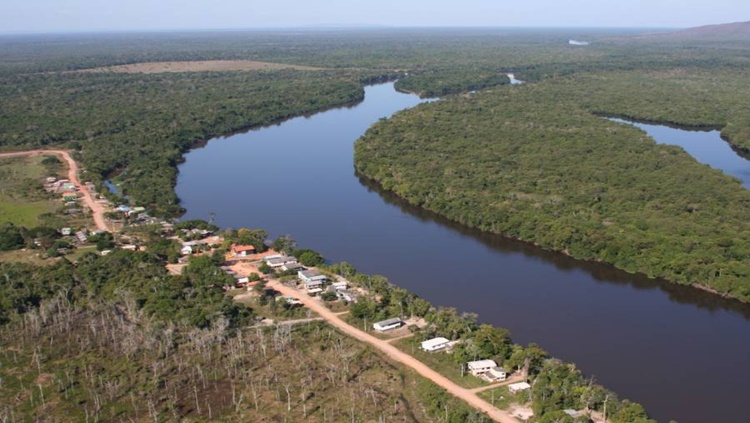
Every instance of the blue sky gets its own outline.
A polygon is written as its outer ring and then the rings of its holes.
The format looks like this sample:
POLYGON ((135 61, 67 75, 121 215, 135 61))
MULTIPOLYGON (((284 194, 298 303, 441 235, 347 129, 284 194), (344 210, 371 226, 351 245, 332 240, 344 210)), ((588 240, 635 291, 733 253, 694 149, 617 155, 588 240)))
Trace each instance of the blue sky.
POLYGON ((368 1, 346 0, 145 0, 5 0, 0 8, 0 32, 47 32, 72 31, 201 29, 289 27, 335 25, 440 26, 603 27, 685 27, 750 20, 750 1, 744 0, 527 0, 506 1, 494 0, 386 0, 368 1))

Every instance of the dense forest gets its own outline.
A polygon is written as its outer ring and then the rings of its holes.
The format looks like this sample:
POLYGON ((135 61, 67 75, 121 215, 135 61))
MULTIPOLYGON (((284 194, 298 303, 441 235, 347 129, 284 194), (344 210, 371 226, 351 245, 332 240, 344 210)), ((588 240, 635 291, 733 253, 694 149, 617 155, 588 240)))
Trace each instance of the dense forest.
MULTIPOLYGON (((736 180, 698 163, 680 148, 656 144, 638 130, 598 118, 592 112, 656 118, 694 124, 720 124, 742 109, 731 101, 720 103, 690 101, 691 77, 680 83, 667 76, 602 74, 552 80, 529 85, 490 90, 474 95, 423 105, 376 124, 356 145, 355 164, 358 171, 411 203, 433 211, 465 225, 527 241, 580 258, 608 262, 622 269, 687 284, 698 284, 745 301, 750 300, 747 219, 750 195, 736 180), (672 108, 658 107, 674 103, 672 108)), ((728 88, 710 93, 717 101, 747 88, 739 88, 747 78, 743 72, 731 71, 711 74, 727 82, 728 88)))
POLYGON ((361 100, 363 95, 359 75, 343 72, 308 72, 292 70, 264 72, 210 72, 146 75, 114 74, 45 74, 9 77, 0 86, 0 122, 3 146, 8 149, 35 148, 62 143, 79 150, 81 159, 88 172, 87 179, 97 181, 116 174, 125 194, 130 195, 134 202, 151 207, 163 214, 177 214, 181 209, 173 190, 176 174, 176 166, 187 149, 209 138, 254 126, 268 124, 291 117, 361 100))
MULTIPOLYGON (((742 42, 694 45, 641 37, 634 30, 595 30, 543 31, 494 29, 438 30, 398 29, 390 30, 337 31, 196 33, 3 36, 0 52, 0 149, 18 149, 60 144, 81 150, 80 157, 93 181, 116 176, 131 201, 150 207, 163 216, 180 214, 179 200, 173 193, 177 165, 186 150, 210 138, 361 100, 364 84, 380 79, 400 77, 396 88, 429 97, 449 95, 507 84, 506 72, 515 72, 529 82, 565 76, 641 69, 663 71, 695 65, 707 71, 724 68, 742 69, 750 57, 750 49, 742 42), (259 60, 316 67, 320 70, 283 70, 151 74, 76 71, 132 63, 188 60, 259 60), (567 45, 570 37, 592 40, 593 44, 584 48, 567 45)), ((712 116, 710 124, 727 122, 725 133, 747 147, 748 120, 712 116)), ((674 110, 668 120, 682 121, 682 111, 674 110)), ((639 115, 638 110, 623 110, 624 114, 639 115)))

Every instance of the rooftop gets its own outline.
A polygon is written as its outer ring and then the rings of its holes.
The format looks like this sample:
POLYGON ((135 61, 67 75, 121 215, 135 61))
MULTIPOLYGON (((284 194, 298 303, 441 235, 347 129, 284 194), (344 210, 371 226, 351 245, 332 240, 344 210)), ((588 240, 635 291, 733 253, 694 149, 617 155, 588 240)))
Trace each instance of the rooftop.
POLYGON ((438 337, 422 342, 422 347, 425 348, 435 347, 441 345, 446 344, 450 342, 449 340, 443 337, 438 337))
POLYGON ((251 245, 232 245, 232 251, 238 252, 255 251, 255 247, 251 245))
POLYGON ((388 326, 402 322, 400 318, 390 318, 392 319, 383 320, 385 321, 376 322, 375 325, 382 326, 388 326))
POLYGON ((303 271, 299 271, 298 274, 303 277, 308 278, 312 278, 316 277, 323 276, 321 273, 315 270, 305 270, 303 271))
POLYGON ((478 361, 473 361, 468 363, 468 367, 471 368, 492 368, 497 367, 497 363, 493 360, 480 360, 478 361))

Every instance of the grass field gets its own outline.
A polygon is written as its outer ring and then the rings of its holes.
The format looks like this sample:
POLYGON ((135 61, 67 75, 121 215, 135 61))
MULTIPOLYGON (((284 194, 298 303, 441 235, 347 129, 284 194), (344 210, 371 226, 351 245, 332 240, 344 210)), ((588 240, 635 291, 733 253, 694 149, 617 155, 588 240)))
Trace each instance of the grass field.
POLYGON ((24 250, 5 251, 0 253, 0 262, 19 262, 37 265, 49 265, 55 263, 58 259, 44 259, 39 256, 39 250, 24 249, 24 250))
POLYGON ((512 403, 516 401, 516 395, 510 393, 506 385, 499 388, 489 390, 479 393, 480 397, 489 402, 495 406, 502 409, 508 409, 512 403))
POLYGON ((29 227, 36 226, 38 217, 42 214, 54 211, 59 204, 51 201, 41 188, 43 178, 51 174, 52 169, 42 163, 43 157, 15 157, 0 159, 0 222, 11 222, 15 224, 29 227))

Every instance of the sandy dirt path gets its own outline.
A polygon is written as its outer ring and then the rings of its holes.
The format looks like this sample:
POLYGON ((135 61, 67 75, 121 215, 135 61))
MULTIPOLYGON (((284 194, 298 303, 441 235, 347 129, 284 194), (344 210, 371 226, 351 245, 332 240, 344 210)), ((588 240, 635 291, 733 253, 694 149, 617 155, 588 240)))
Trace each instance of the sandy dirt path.
POLYGON ((329 323, 351 337, 370 344, 384 353, 394 360, 403 363, 418 373, 446 390, 451 394, 463 400, 476 409, 484 413, 496 422, 505 423, 519 423, 516 419, 510 414, 493 406, 479 397, 474 393, 467 389, 459 386, 423 363, 388 343, 350 325, 341 319, 333 312, 313 298, 295 289, 282 284, 275 280, 271 280, 267 286, 279 291, 284 295, 296 298, 304 305, 324 319, 329 323))
POLYGON ((105 209, 102 205, 96 202, 86 186, 81 183, 78 177, 78 165, 72 158, 68 151, 62 150, 31 150, 27 151, 0 153, 0 158, 5 157, 30 156, 47 155, 55 155, 63 158, 68 163, 68 179, 76 186, 83 196, 83 200, 92 212, 94 222, 98 230, 109 231, 104 216, 105 209))

